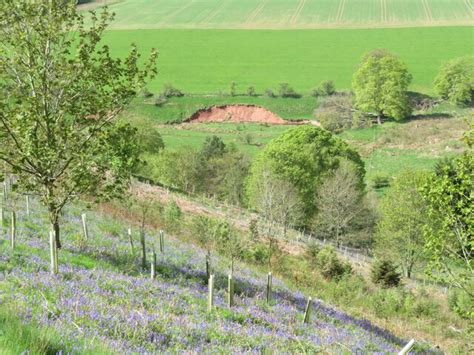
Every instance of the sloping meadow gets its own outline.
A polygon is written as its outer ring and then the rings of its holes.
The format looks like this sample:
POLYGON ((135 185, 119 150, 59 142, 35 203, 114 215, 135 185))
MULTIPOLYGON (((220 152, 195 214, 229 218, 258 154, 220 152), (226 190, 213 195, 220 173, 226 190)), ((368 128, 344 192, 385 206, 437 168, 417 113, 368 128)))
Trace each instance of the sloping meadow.
POLYGON ((204 251, 193 245, 187 245, 165 234, 164 252, 160 254, 158 232, 150 230, 147 234, 147 250, 157 250, 156 278, 151 280, 149 270, 141 270, 137 229, 133 229, 134 248, 133 252, 126 232, 128 227, 125 223, 92 211, 87 212, 89 239, 85 239, 81 231, 81 209, 77 207, 69 208, 63 219, 63 247, 59 255, 59 275, 52 275, 49 270, 49 251, 46 220, 39 206, 32 201, 30 215, 19 214, 16 247, 14 251, 10 251, 8 229, 4 227, 0 245, 0 306, 10 310, 26 324, 30 323, 54 330, 59 334, 65 351, 79 354, 88 350, 87 340, 98 341, 115 353, 135 353, 184 351, 189 352, 261 352, 266 350, 286 353, 321 352, 350 353, 363 352, 392 353, 403 347, 407 340, 398 338, 362 319, 355 319, 317 300, 313 300, 310 321, 304 325, 303 315, 307 299, 302 293, 292 290, 279 280, 274 280, 271 304, 266 303, 266 275, 239 264, 235 271, 235 306, 229 309, 226 300, 228 261, 219 257, 212 257, 215 276, 215 299, 213 312, 207 312, 207 292, 204 251))

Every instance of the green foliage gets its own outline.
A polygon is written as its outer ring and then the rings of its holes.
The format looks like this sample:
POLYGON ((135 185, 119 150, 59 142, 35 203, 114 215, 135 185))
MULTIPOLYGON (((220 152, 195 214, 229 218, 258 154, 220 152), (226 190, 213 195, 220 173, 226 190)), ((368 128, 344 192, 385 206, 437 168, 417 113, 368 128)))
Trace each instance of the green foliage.
POLYGON ((250 96, 257 96, 255 89, 255 87, 253 86, 249 86, 247 90, 247 95, 250 96))
POLYGON ((200 154, 206 159, 208 159, 221 156, 226 152, 226 146, 225 144, 220 137, 213 135, 215 136, 207 137, 200 151, 200 154))
POLYGON ((278 137, 270 142, 253 162, 247 188, 248 197, 252 207, 255 207, 255 202, 251 202, 257 194, 263 171, 267 169, 278 178, 292 184, 296 189, 305 209, 304 214, 307 219, 311 217, 315 210, 314 195, 324 178, 338 167, 341 159, 346 159, 355 163, 361 189, 363 185, 364 165, 358 153, 341 139, 322 129, 308 125, 304 125, 288 130, 278 137))
POLYGON ((141 69, 138 65, 139 52, 133 45, 129 54, 122 59, 112 59, 109 47, 100 43, 112 16, 105 8, 99 16, 92 12, 91 27, 85 27, 83 14, 78 13, 74 2, 44 1, 40 2, 5 0, 0 3, 0 138, 2 142, 0 157, 17 176, 20 189, 37 194, 48 208, 50 223, 54 225, 57 242, 59 247, 59 215, 65 204, 84 193, 103 198, 121 197, 126 190, 131 172, 138 163, 138 151, 135 139, 135 130, 127 124, 118 124, 115 118, 144 85, 146 80, 156 73, 155 63, 156 55, 155 51, 141 69))
POLYGON ((419 266, 423 258, 423 248, 424 244, 423 233, 423 225, 429 221, 426 209, 426 204, 418 190, 425 184, 427 177, 427 173, 408 170, 398 175, 383 198, 380 204, 380 211, 381 217, 377 226, 377 232, 375 237, 376 251, 378 255, 381 255, 391 260, 399 260, 406 277, 410 278, 415 267, 419 266))
POLYGON ((167 99, 173 97, 180 97, 184 96, 184 93, 178 89, 173 86, 174 85, 167 83, 169 84, 165 84, 160 94, 161 99, 162 98, 166 98, 167 99))
POLYGON ((390 180, 391 180, 389 176, 385 174, 376 174, 378 175, 374 175, 371 180, 371 184, 374 189, 379 189, 384 188, 390 186, 390 180))
POLYGON ((473 103, 474 97, 474 57, 464 57, 460 58, 454 59, 444 64, 435 80, 435 87, 438 93, 442 98, 450 101, 451 103, 459 105, 468 105, 473 103))
POLYGON ((334 82, 330 80, 325 80, 327 81, 324 81, 316 88, 310 93, 314 97, 324 96, 328 96, 332 95, 336 93, 335 86, 334 82))
POLYGON ((295 92, 295 90, 287 83, 280 83, 279 86, 279 96, 285 98, 297 98, 301 97, 301 95, 295 92))
POLYGON ((167 204, 164 208, 164 219, 166 230, 171 233, 177 233, 181 230, 182 216, 182 212, 180 208, 175 201, 171 201, 171 202, 167 204))
POLYGON ((380 259, 374 262, 371 269, 371 278, 374 283, 382 285, 384 287, 395 287, 400 284, 401 276, 397 269, 396 265, 392 262, 388 260, 380 259))
POLYGON ((236 82, 232 81, 230 85, 229 92, 230 96, 236 96, 236 89, 237 85, 236 82))
POLYGON ((156 154, 160 152, 165 146, 162 137, 157 128, 150 126, 146 127, 138 127, 137 138, 139 147, 141 152, 146 153, 152 154, 156 154))
POLYGON ((314 260, 314 264, 318 271, 327 279, 339 279, 345 274, 350 274, 352 271, 350 264, 346 263, 340 261, 334 249, 329 246, 325 246, 318 252, 314 260))
POLYGON ((273 90, 269 88, 265 89, 264 95, 270 98, 275 98, 276 96, 273 90))
POLYGON ((379 123, 384 116, 393 118, 396 120, 404 120, 411 112, 407 92, 408 87, 411 81, 412 77, 408 72, 406 65, 400 61, 397 57, 383 50, 375 50, 365 55, 359 67, 354 75, 352 84, 355 96, 355 105, 359 109, 376 115, 379 123))
POLYGON ((432 276, 461 289, 469 295, 474 298, 474 272, 473 268, 474 232, 474 197, 473 193, 474 179, 474 155, 471 148, 468 151, 450 161, 441 163, 436 170, 428 179, 421 192, 428 207, 429 222, 424 225, 425 248, 428 254, 429 262, 427 269, 432 276))
POLYGON ((449 289, 448 298, 448 304, 451 310, 466 319, 472 319, 474 316, 474 299, 464 291, 456 288, 449 289))

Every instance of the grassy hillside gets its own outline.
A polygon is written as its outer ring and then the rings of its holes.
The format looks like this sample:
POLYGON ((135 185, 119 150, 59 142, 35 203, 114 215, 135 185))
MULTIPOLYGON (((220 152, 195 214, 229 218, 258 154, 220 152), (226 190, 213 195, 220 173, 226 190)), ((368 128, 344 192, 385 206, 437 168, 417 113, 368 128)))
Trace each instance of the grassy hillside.
MULTIPOLYGON (((216 281, 215 308, 210 314, 206 312, 205 252, 193 245, 188 245, 166 235, 164 253, 158 256, 156 280, 150 279, 148 270, 141 271, 138 257, 133 257, 125 230, 128 226, 124 222, 94 213, 89 213, 89 240, 81 238, 80 208, 70 208, 64 217, 64 247, 60 253, 60 275, 52 276, 49 271, 47 239, 44 234, 46 218, 36 204, 32 204, 33 215, 20 214, 17 247, 11 252, 5 234, 0 240, 0 269, 3 279, 0 285, 0 326, 0 349, 8 354, 21 353, 39 346, 35 336, 41 335, 43 349, 54 352, 59 351, 79 353, 91 352, 100 342, 103 354, 108 351, 119 353, 158 351, 207 351, 211 345, 213 351, 235 352, 272 350, 279 352, 358 352, 370 350, 376 352, 395 352, 406 342, 362 319, 356 319, 335 309, 319 300, 315 300, 311 322, 303 325, 303 313, 306 300, 305 295, 286 286, 282 281, 274 279, 273 302, 269 305, 265 303, 265 274, 241 265, 236 269, 236 306, 230 310, 225 303, 226 276, 229 266, 228 260, 218 257, 213 258, 216 281), (23 337, 34 329, 34 336, 23 337)), ((159 250, 155 231, 147 232, 147 250, 159 250)), ((138 235, 134 232, 135 245, 138 245, 138 235)))
POLYGON ((291 28, 356 27, 425 26, 461 24, 472 23, 473 4, 471 0, 342 0, 202 0, 198 1, 188 0, 123 0, 119 1, 109 0, 112 10, 117 13, 117 19, 112 27, 121 29, 128 28, 291 28))
POLYGON ((254 85, 258 93, 262 93, 267 88, 277 89, 279 83, 288 82, 298 91, 307 93, 324 80, 333 80, 339 89, 351 87, 351 77, 363 54, 375 48, 385 48, 400 56, 407 65, 413 76, 412 90, 428 92, 432 91, 432 83, 442 63, 452 58, 472 54, 472 46, 468 45, 474 34, 474 27, 436 27, 424 28, 353 30, 334 29, 330 30, 288 30, 276 31, 264 30, 258 31, 236 30, 132 30, 108 31, 105 42, 112 48, 114 55, 124 55, 129 49, 130 43, 135 42, 143 53, 154 47, 158 48, 160 53, 158 61, 159 76, 148 85, 151 92, 158 92, 164 83, 171 83, 188 93, 215 93, 228 90, 230 83, 235 80, 238 92, 244 92, 249 85, 254 85))

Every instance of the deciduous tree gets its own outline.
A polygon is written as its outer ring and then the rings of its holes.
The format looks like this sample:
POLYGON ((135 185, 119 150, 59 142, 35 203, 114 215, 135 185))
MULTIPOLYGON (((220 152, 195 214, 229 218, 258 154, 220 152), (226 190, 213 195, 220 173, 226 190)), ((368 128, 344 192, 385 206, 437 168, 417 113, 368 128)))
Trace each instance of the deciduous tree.
POLYGON ((112 15, 105 8, 99 16, 92 12, 90 26, 85 25, 83 15, 77 11, 75 1, 53 0, 47 1, 3 0, 0 4, 0 135, 1 139, 0 160, 6 162, 18 179, 19 188, 37 194, 48 210, 50 221, 55 232, 57 244, 60 245, 59 215, 64 205, 81 194, 89 194, 99 197, 112 197, 122 193, 126 188, 130 170, 136 165, 138 152, 134 138, 134 131, 129 125, 118 125, 115 119, 148 78, 155 74, 155 51, 141 69, 138 63, 140 56, 136 47, 132 46, 129 54, 123 59, 112 59, 108 46, 100 43, 112 15))

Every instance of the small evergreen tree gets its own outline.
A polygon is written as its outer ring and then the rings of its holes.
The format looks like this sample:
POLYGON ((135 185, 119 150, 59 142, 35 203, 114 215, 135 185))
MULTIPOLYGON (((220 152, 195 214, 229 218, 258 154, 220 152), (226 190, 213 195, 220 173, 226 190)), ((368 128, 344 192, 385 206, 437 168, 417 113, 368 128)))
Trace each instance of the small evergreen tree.
POLYGON ((380 284, 384 287, 395 287, 399 285, 401 278, 401 274, 397 270, 396 265, 392 262, 388 260, 381 260, 376 261, 373 265, 371 271, 371 278, 374 283, 380 284))

